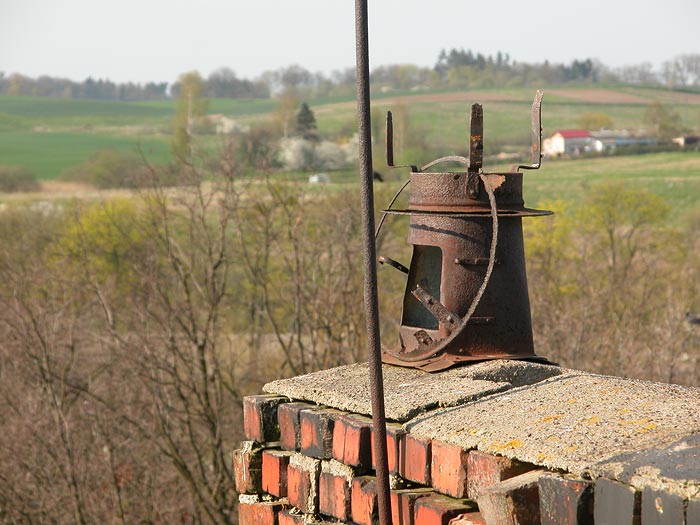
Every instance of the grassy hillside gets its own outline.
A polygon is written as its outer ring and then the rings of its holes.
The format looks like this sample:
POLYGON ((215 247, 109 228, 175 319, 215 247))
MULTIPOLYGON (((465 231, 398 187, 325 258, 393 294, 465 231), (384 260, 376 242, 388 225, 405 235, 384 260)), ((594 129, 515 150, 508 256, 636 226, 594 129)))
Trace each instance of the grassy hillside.
POLYGON ((161 137, 113 135, 102 133, 57 132, 46 132, 42 133, 23 131, 15 133, 0 133, 0 164, 19 165, 26 167, 43 180, 50 180, 58 177, 62 170, 84 161, 98 150, 111 148, 127 152, 135 152, 142 151, 145 157, 152 163, 164 163, 169 157, 169 149, 166 141, 161 137))
MULTIPOLYGON (((109 147, 134 151, 140 147, 151 154, 155 163, 167 159, 169 126, 175 109, 173 101, 128 102, 38 98, 0 96, 0 164, 15 164, 31 168, 40 179, 53 179, 66 167, 81 163, 98 149, 109 147)), ((479 102, 484 105, 486 155, 504 150, 526 154, 529 147, 530 106, 535 90, 526 88, 469 91, 432 91, 373 93, 374 132, 380 144, 383 140, 384 115, 387 110, 394 111, 396 135, 410 137, 404 145, 397 139, 397 160, 427 163, 436 156, 467 152, 468 114, 471 103, 479 102)), ((586 113, 605 113, 617 128, 637 128, 643 126, 643 116, 647 105, 656 100, 668 104, 680 114, 686 128, 700 132, 700 94, 634 87, 614 86, 592 87, 588 85, 578 87, 544 86, 543 123, 545 136, 561 128, 577 127, 579 118, 586 113)), ((356 128, 356 107, 353 98, 337 98, 309 100, 316 115, 320 135, 336 137, 349 136, 356 128)), ((231 100, 216 99, 210 101, 208 112, 227 115, 247 124, 254 124, 272 120, 276 100, 231 100)))
POLYGON ((539 171, 525 173, 524 189, 525 199, 528 204, 535 205, 544 200, 561 199, 577 201, 581 199, 588 188, 599 182, 617 180, 631 186, 643 187, 662 197, 673 207, 672 220, 682 220, 685 214, 692 209, 700 209, 700 154, 679 152, 613 157, 603 157, 565 161, 545 161, 539 171))

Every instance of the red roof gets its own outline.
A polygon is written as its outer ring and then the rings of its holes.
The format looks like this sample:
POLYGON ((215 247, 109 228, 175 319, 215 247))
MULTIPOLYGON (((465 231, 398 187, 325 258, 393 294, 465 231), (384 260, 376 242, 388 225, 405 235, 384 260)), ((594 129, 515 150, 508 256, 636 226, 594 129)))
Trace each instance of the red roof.
POLYGON ((558 130, 554 135, 558 134, 565 138, 586 138, 592 136, 589 131, 580 129, 571 129, 569 130, 558 130))

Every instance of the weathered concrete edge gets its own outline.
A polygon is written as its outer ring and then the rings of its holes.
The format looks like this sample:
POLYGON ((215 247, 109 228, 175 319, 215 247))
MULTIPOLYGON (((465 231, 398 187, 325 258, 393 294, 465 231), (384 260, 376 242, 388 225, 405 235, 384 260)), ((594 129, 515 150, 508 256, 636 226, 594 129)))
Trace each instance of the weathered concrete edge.
POLYGON ((592 478, 604 478, 614 479, 633 486, 641 490, 648 488, 657 491, 673 493, 685 499, 700 499, 700 431, 683 437, 670 443, 650 447, 644 450, 619 455, 606 461, 594 464, 590 467, 589 472, 592 478), (688 481, 694 475, 697 482, 688 481))
MULTIPOLYGON (((452 444, 471 448, 557 470, 562 470, 588 479, 607 478, 626 483, 639 489, 650 488, 675 494, 685 499, 700 498, 700 428, 695 417, 693 425, 669 431, 652 442, 648 441, 638 448, 624 448, 617 455, 612 448, 609 456, 586 462, 569 462, 563 456, 556 460, 534 457, 530 448, 519 443, 515 444, 518 440, 505 428, 502 434, 503 447, 497 450, 481 443, 478 438, 465 440, 463 433, 461 438, 442 433, 431 419, 447 416, 457 424, 453 429, 458 430, 460 417, 455 414, 461 410, 469 410, 479 406, 490 408, 493 401, 499 398, 516 398, 526 396, 528 391, 547 388, 547 384, 569 379, 582 378, 608 380, 627 383, 631 386, 644 387, 660 386, 671 391, 685 391, 690 398, 697 398, 700 388, 636 380, 569 370, 558 376, 534 384, 511 389, 506 392, 487 396, 471 404, 436 410, 412 419, 403 425, 407 431, 425 439, 440 439, 452 444), (682 472, 678 474, 679 466, 683 466, 682 472), (678 455, 678 451, 683 451, 683 456, 678 455)), ((505 422, 510 421, 508 413, 503 413, 505 422)))
MULTIPOLYGON (((428 373, 415 369, 383 365, 386 414, 387 419, 403 423, 421 414, 440 408, 457 406, 520 386, 533 384, 564 373, 560 367, 520 361, 499 360, 479 363, 468 367, 455 368, 436 374, 428 373)), ((371 415, 371 406, 368 363, 358 363, 275 381, 264 385, 263 391, 273 394, 282 395, 295 400, 305 401, 365 415, 371 415)))

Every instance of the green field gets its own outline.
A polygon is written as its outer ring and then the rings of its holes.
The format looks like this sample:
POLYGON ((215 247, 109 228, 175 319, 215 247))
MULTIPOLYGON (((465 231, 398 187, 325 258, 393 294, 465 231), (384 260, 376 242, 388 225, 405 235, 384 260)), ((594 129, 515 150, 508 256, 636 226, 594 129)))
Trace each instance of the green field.
POLYGON ((41 179, 48 180, 58 177, 62 170, 85 160, 98 150, 111 148, 126 152, 136 153, 141 152, 152 163, 164 163, 170 158, 167 143, 161 138, 110 135, 101 133, 52 132, 42 133, 20 132, 22 133, 0 133, 0 163, 27 167, 41 179))
MULTIPOLYGON (((142 151, 153 163, 166 162, 169 157, 169 129, 175 109, 174 101, 132 102, 56 99, 0 96, 0 163, 27 167, 43 180, 54 179, 66 168, 83 162, 98 149, 113 148, 124 151, 142 151)), ((485 155, 506 151, 527 156, 529 147, 530 105, 535 90, 528 88, 486 89, 468 92, 440 90, 373 94, 373 113, 377 163, 381 159, 385 110, 394 110, 396 134, 411 133, 417 145, 405 152, 397 145, 397 161, 426 163, 437 156, 466 153, 468 138, 468 114, 471 103, 480 102, 484 107, 485 155)), ((643 115, 648 104, 656 100, 667 104, 680 114, 686 128, 700 133, 700 94, 637 87, 585 85, 544 87, 543 118, 544 137, 559 129, 577 127, 579 118, 586 113, 603 113, 609 116, 616 128, 638 128, 643 126, 643 115)), ((627 163, 617 158, 610 158, 552 163, 538 175, 529 178, 538 184, 554 173, 551 183, 565 193, 570 193, 572 184, 559 182, 588 166, 620 166, 619 170, 607 170, 605 176, 625 176, 633 171, 650 176, 661 173, 670 180, 656 188, 661 192, 673 192, 673 177, 688 177, 697 165, 688 166, 674 156, 662 157, 662 162, 649 162, 654 156, 646 156, 627 163)), ((356 128, 356 107, 352 97, 337 97, 308 101, 316 114, 320 135, 330 137, 348 137, 356 128)), ((276 100, 231 100, 216 99, 209 102, 209 113, 224 115, 252 125, 271 120, 277 104, 276 100)), ((536 196, 543 191, 543 184, 529 190, 536 196)), ((211 136, 204 138, 205 143, 215 144, 218 138, 211 136)), ((344 179, 352 178, 346 171, 344 179)), ((493 168, 487 161, 485 168, 493 168)))
POLYGON ((582 199, 587 189, 596 184, 606 181, 621 181, 626 185, 644 188, 664 198, 672 208, 671 220, 675 222, 683 219, 686 214, 692 210, 700 210, 700 152, 673 152, 630 156, 604 157, 563 161, 545 161, 540 170, 526 173, 524 183, 524 197, 528 204, 535 205, 545 200, 562 199, 576 202, 582 199))

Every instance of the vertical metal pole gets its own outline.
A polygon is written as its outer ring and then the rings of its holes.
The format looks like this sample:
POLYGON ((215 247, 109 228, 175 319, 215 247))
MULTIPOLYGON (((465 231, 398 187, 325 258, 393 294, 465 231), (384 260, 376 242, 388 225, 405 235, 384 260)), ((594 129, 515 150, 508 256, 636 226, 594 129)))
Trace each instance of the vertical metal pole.
POLYGON ((364 304, 365 302, 372 408, 373 430, 377 472, 379 521, 381 525, 391 525, 385 415, 378 308, 376 249, 374 235, 375 229, 370 115, 369 62, 369 50, 367 0, 355 0, 355 7, 357 90, 358 125, 359 143, 359 159, 364 241, 364 304))

